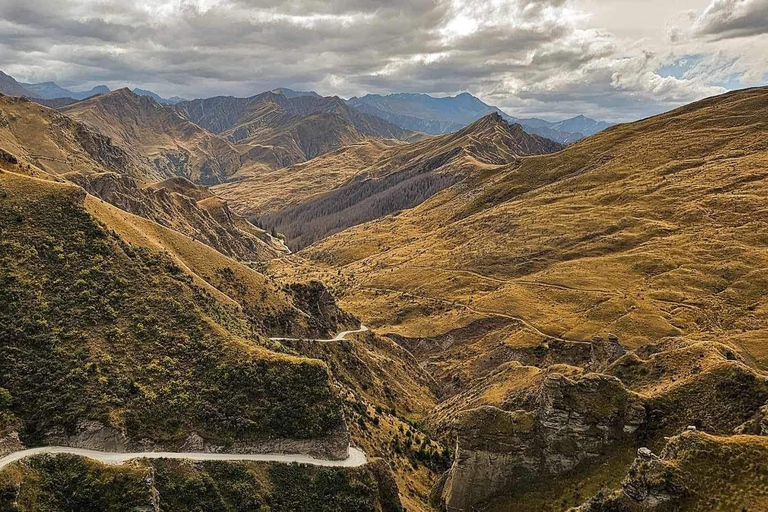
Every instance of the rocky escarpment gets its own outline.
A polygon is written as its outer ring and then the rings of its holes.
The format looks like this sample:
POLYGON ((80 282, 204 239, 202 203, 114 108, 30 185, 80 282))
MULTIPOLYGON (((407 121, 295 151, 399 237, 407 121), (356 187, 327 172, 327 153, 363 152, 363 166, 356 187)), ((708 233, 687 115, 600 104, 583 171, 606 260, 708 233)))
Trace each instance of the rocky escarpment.
POLYGON ((11 153, 2 149, 0 149, 0 161, 5 162, 9 164, 14 165, 18 163, 18 159, 11 153))
POLYGON ((545 378, 534 409, 508 412, 492 407, 485 407, 465 412, 458 421, 455 463, 433 491, 433 498, 444 509, 450 511, 464 511, 502 492, 508 492, 534 478, 546 475, 557 475, 573 469, 582 461, 600 456, 612 444, 634 433, 645 420, 645 410, 639 397, 625 388, 618 379, 606 375, 589 374, 572 379, 559 374, 552 374, 545 378))
POLYGON ((348 457, 349 451, 350 436, 345 424, 323 437, 304 439, 272 438, 259 441, 237 441, 224 445, 205 438, 193 431, 184 438, 174 442, 159 442, 148 439, 132 440, 124 430, 118 430, 93 420, 86 420, 78 423, 75 433, 69 435, 62 429, 54 429, 48 432, 45 438, 45 445, 67 447, 119 453, 128 453, 150 451, 165 451, 199 453, 302 454, 332 460, 343 460, 348 457))

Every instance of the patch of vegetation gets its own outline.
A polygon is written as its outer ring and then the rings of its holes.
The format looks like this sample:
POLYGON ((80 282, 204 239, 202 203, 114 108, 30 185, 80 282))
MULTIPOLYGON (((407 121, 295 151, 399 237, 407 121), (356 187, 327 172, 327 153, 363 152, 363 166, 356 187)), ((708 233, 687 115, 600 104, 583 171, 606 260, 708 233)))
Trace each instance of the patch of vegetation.
POLYGON ((27 463, 17 463, 0 473, 0 510, 12 512, 117 512, 156 509, 179 512, 398 512, 402 510, 391 476, 379 462, 360 468, 324 468, 294 464, 238 463, 214 461, 193 463, 175 460, 139 460, 120 466, 109 466, 74 456, 45 456, 32 457, 27 463))
POLYGON ((21 420, 20 435, 27 445, 41 444, 47 432, 59 427, 71 434, 80 420, 91 419, 127 432, 129 438, 174 442, 195 431, 206 438, 222 443, 278 437, 309 438, 324 436, 342 424, 341 404, 332 391, 326 366, 317 361, 278 355, 265 351, 249 333, 238 311, 221 303, 166 256, 129 245, 89 216, 81 206, 81 193, 77 189, 7 177, 3 188, 14 192, 0 202, 0 381, 10 397, 6 409, 21 420))
POLYGON ((151 491, 152 473, 151 468, 139 465, 107 466, 79 457, 67 455, 53 456, 45 455, 32 458, 28 463, 18 464, 0 472, 0 510, 14 512, 131 512, 139 510, 152 510, 152 495, 151 491))

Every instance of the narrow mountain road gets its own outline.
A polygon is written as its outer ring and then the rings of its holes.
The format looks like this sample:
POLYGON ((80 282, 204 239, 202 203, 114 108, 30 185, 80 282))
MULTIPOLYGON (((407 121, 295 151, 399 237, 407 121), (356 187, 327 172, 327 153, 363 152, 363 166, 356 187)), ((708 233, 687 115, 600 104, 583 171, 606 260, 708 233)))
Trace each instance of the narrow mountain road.
POLYGON ((15 452, 8 455, 0 460, 0 471, 6 466, 22 459, 42 454, 69 454, 84 457, 108 464, 119 464, 134 459, 146 458, 151 459, 180 459, 198 461, 245 461, 287 463, 296 463, 329 467, 358 467, 368 463, 365 453, 356 448, 350 447, 348 459, 340 460, 331 460, 319 459, 306 455, 266 454, 238 454, 216 453, 172 452, 147 452, 125 453, 105 452, 92 450, 54 446, 46 446, 15 452))
POLYGON ((361 326, 358 330, 343 331, 337 334, 334 338, 330 339, 315 339, 297 338, 275 337, 269 339, 272 341, 303 341, 301 340, 310 341, 324 343, 328 343, 341 341, 346 340, 346 336, 353 334, 365 332, 369 330, 368 327, 361 324, 361 326))
MULTIPOLYGON (((110 464, 118 464, 132 459, 143 458, 159 459, 159 458, 192 460, 199 461, 217 460, 224 461, 252 461, 263 462, 296 463, 332 467, 358 467, 368 463, 365 453, 358 449, 350 446, 348 459, 340 460, 334 460, 318 459, 307 455, 295 454, 239 454, 217 453, 173 452, 141 452, 129 453, 107 452, 75 448, 55 446, 46 446, 15 452, 10 454, 0 460, 0 470, 12 463, 25 458, 41 454, 68 454, 81 456, 110 464)), ((367 327, 361 324, 360 329, 339 332, 333 339, 323 339, 307 340, 325 343, 344 341, 348 335, 369 331, 367 327)), ((273 341, 301 341, 301 338, 269 338, 273 341)))

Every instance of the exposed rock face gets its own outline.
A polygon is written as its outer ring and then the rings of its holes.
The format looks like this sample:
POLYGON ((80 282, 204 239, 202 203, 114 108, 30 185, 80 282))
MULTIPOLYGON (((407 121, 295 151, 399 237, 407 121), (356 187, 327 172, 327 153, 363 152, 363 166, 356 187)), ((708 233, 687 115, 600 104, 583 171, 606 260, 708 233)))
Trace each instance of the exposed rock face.
MULTIPOLYGON (((316 333, 318 337, 332 337, 339 326, 346 326, 351 329, 355 329, 360 326, 360 321, 352 315, 339 308, 334 297, 326 287, 318 281, 311 281, 307 283, 292 283, 286 288, 292 294, 294 306, 306 314, 310 332, 316 333)), ((270 319, 271 323, 267 325, 268 330, 290 332, 292 318, 278 317, 270 319)))
POLYGON ((130 449, 130 441, 124 432, 108 427, 97 421, 89 420, 85 420, 78 423, 76 433, 72 435, 68 435, 63 431, 58 429, 47 432, 45 444, 55 446, 64 446, 85 449, 113 452, 125 452, 134 451, 130 449))
POLYGON ((4 456, 13 452, 24 450, 25 448, 23 444, 19 438, 18 432, 14 431, 8 433, 0 438, 0 458, 4 456))
POLYGON ((12 154, 2 149, 0 149, 0 161, 1 161, 14 165, 18 163, 18 161, 16 157, 12 154))
POLYGON ((688 491, 682 483, 680 476, 674 465, 667 460, 675 457, 674 450, 668 446, 660 457, 654 454, 648 448, 639 448, 637 457, 628 471, 628 476, 623 482, 619 490, 609 494, 600 493, 583 505, 573 509, 569 512, 629 512, 637 510, 649 511, 666 510, 680 510, 673 505, 679 500, 687 495, 688 491))
POLYGON ((755 435, 768 436, 768 403, 759 409, 752 418, 735 429, 733 433, 740 434, 750 434, 755 435))
MULTIPOLYGON (((125 432, 106 426, 97 421, 85 420, 78 424, 76 433, 69 435, 60 430, 49 431, 45 438, 45 445, 69 447, 119 453, 152 451, 227 453, 249 453, 304 454, 331 460, 342 460, 348 457, 350 438, 346 425, 325 437, 309 439, 270 439, 258 441, 238 442, 226 446, 205 439, 196 432, 192 432, 185 438, 176 442, 160 443, 147 439, 136 441, 129 439, 125 432)), ((17 451, 19 447, 8 451, 17 451)))
POLYGON ((626 390, 618 379, 603 375, 589 374, 572 380, 560 374, 551 374, 545 379, 534 410, 508 412, 492 407, 485 407, 465 412, 458 420, 456 458, 438 493, 440 505, 448 511, 465 511, 497 494, 510 491, 530 478, 545 475, 556 475, 571 470, 584 460, 600 456, 608 445, 634 433, 644 421, 645 411, 638 396, 626 390))

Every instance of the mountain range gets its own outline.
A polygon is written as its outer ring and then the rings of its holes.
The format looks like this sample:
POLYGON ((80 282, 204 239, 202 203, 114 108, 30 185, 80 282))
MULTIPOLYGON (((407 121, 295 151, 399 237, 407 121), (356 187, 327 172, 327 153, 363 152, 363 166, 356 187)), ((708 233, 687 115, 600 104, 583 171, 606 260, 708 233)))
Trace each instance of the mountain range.
POLYGON ((75 510, 269 510, 398 512, 541 511, 599 512, 764 510, 768 492, 768 203, 768 88, 746 89, 708 98, 654 117, 610 127, 581 116, 564 121, 517 120, 467 94, 445 99, 409 94, 350 99, 279 88, 246 98, 222 96, 167 104, 125 88, 82 99, 41 99, 6 74, 1 77, 0 124, 0 510, 61 512, 75 510), (533 130, 556 132, 573 140, 556 141, 533 130), (172 452, 176 458, 142 458, 149 452, 172 452))
MULTIPOLYGON (((536 118, 516 118, 468 93, 464 93, 451 97, 434 97, 424 94, 398 93, 384 96, 376 94, 354 97, 344 101, 358 117, 364 114, 375 117, 379 125, 383 120, 390 124, 390 136, 401 138, 408 132, 438 135, 457 131, 486 115, 495 112, 511 123, 521 125, 529 133, 545 137, 563 144, 569 144, 608 128, 611 124, 581 116, 559 121, 548 121, 536 118)), ((138 95, 150 97, 163 106, 184 103, 176 110, 195 122, 201 121, 203 127, 215 133, 224 133, 223 125, 233 129, 236 122, 247 123, 248 110, 252 105, 264 102, 272 94, 290 100, 308 96, 318 101, 306 100, 304 107, 281 106, 289 116, 292 112, 310 109, 320 113, 323 109, 343 111, 338 98, 335 106, 319 105, 328 101, 314 91, 297 91, 282 87, 246 99, 222 96, 189 101, 176 96, 166 99, 151 91, 134 87, 133 92, 138 95), (216 114, 201 109, 211 107, 216 114), (245 116, 238 121, 234 120, 239 116, 245 116)), ((54 81, 36 84, 18 83, 6 74, 0 78, 0 93, 35 98, 45 105, 57 108, 69 103, 65 98, 76 101, 86 99, 95 95, 109 93, 110 89, 102 84, 88 91, 76 92, 60 87, 54 81)), ((356 135, 339 133, 336 135, 349 144, 356 135)), ((303 153, 313 154, 313 148, 298 148, 303 153)), ((285 157, 294 160, 299 156, 295 153, 285 157)), ((380 128, 372 130, 376 136, 380 135, 380 128)), ((247 128, 240 127, 240 138, 247 128)), ((372 134, 370 128, 367 133, 363 130, 363 136, 372 134)), ((261 148, 254 148, 257 153, 262 152, 261 148)), ((255 115, 268 115, 263 111, 255 115)))
POLYGON ((361 97, 350 98, 347 103, 363 112, 383 118, 401 127, 430 134, 442 134, 456 131, 490 113, 499 113, 506 121, 519 124, 529 133, 542 136, 564 144, 575 142, 587 136, 592 135, 609 127, 608 123, 595 121, 583 116, 556 122, 551 122, 536 118, 524 119, 515 118, 495 107, 488 105, 470 94, 463 93, 453 97, 442 97, 438 98, 423 94, 398 93, 385 96, 371 94, 361 97))
MULTIPOLYGON (((44 100, 60 100, 66 98, 78 101, 83 100, 101 94, 107 94, 112 91, 105 85, 96 86, 89 90, 76 92, 62 87, 52 81, 40 83, 20 83, 8 75, 5 74, 0 71, 0 93, 13 96, 24 96, 35 99, 44 100)), ((138 88, 134 88, 133 92, 138 95, 151 97, 160 104, 174 104, 187 100, 175 96, 167 99, 162 97, 151 91, 138 88)))
POLYGON ((278 168, 306 161, 334 149, 373 137, 382 138, 405 139, 416 135, 377 117, 361 113, 349 107, 338 97, 324 97, 314 94, 302 94, 292 91, 274 90, 249 98, 217 97, 178 103, 173 108, 182 117, 226 139, 240 148, 243 162, 260 164, 269 168, 278 168))

